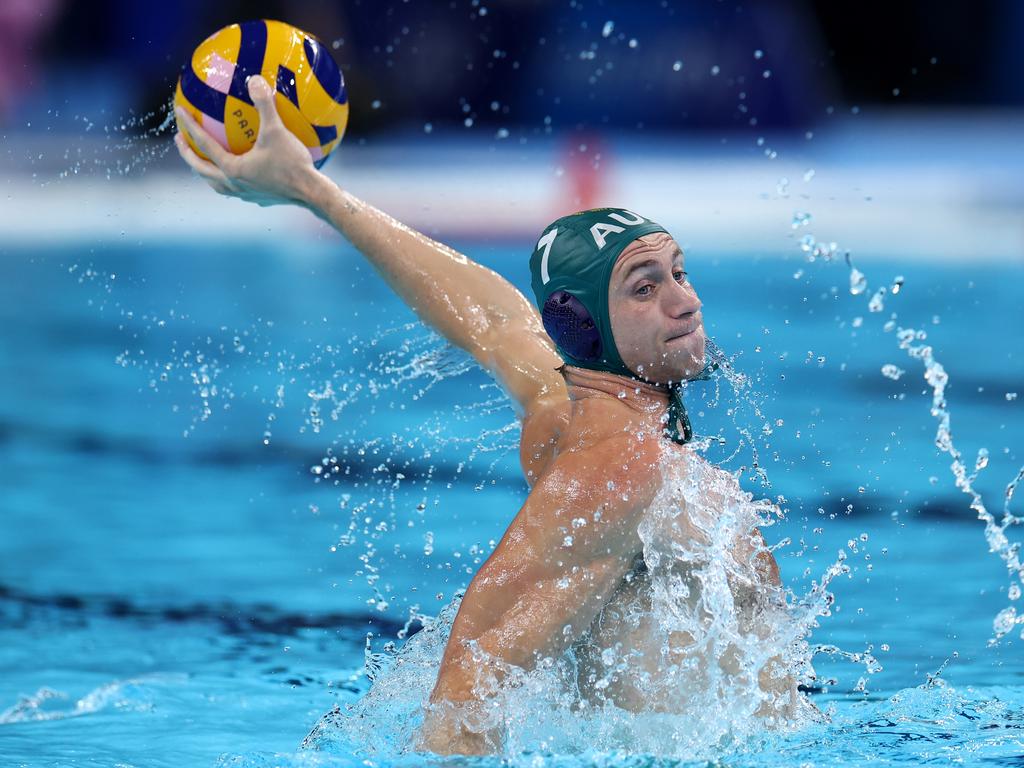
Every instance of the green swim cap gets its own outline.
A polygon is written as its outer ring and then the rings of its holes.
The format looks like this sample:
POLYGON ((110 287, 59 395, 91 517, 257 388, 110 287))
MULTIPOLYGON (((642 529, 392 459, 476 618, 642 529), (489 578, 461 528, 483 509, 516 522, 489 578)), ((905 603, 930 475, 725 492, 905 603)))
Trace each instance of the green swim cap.
MULTIPOLYGON (((626 366, 616 346, 611 326, 608 297, 612 269, 619 255, 631 242, 645 235, 658 232, 669 233, 661 225, 622 208, 597 208, 561 217, 546 228, 530 259, 532 286, 545 329, 554 342, 563 360, 570 365, 640 379, 638 375, 626 366)), ((665 435, 676 443, 685 444, 692 439, 693 433, 683 400, 681 381, 668 385, 669 403, 665 435)), ((705 380, 718 365, 708 364, 695 378, 705 380)))
POLYGON ((637 374, 627 368, 616 346, 611 326, 608 302, 609 284, 613 266, 621 252, 634 240, 648 234, 668 231, 660 225, 622 208, 597 208, 561 217, 546 228, 530 259, 532 286, 545 329, 554 341, 563 359, 570 365, 637 378, 637 374))

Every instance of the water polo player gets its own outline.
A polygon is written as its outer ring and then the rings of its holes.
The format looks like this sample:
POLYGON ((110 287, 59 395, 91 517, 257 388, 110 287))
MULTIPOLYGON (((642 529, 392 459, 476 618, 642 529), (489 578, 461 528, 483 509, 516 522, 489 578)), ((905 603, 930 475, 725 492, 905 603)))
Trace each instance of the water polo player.
POLYGON ((421 745, 439 753, 488 754, 501 748, 500 696, 511 670, 529 670, 572 649, 579 707, 611 705, 630 711, 712 711, 707 703, 731 681, 754 681, 737 705, 778 717, 800 701, 791 672, 777 661, 783 641, 763 618, 781 595, 777 566, 756 528, 757 518, 733 513, 750 505, 734 478, 705 462, 690 449, 691 428, 682 403, 682 382, 701 375, 705 367, 705 340, 700 301, 686 273, 682 251, 663 227, 626 209, 597 209, 564 217, 543 230, 530 260, 536 307, 501 276, 364 203, 315 169, 307 149, 282 126, 267 83, 252 77, 247 88, 262 121, 255 147, 245 155, 230 155, 184 113, 177 115, 210 162, 199 158, 178 135, 175 140, 184 160, 219 193, 266 205, 290 203, 305 206, 346 236, 420 318, 452 343, 468 352, 509 394, 523 423, 519 457, 531 492, 492 554, 471 581, 456 617, 426 713, 421 745), (673 595, 656 586, 675 584, 673 595), (721 579, 704 578, 712 567, 721 579))

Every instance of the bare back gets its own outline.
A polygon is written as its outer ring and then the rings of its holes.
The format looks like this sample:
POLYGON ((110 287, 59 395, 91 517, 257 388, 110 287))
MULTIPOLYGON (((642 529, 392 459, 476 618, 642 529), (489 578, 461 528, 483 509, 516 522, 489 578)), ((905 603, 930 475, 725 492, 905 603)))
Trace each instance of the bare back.
MULTIPOLYGON (((630 649, 641 674, 658 675, 660 665, 668 661, 678 664, 687 657, 692 637, 671 636, 670 643, 674 650, 667 658, 661 651, 664 639, 652 610, 650 577, 644 562, 641 543, 636 531, 630 531, 634 538, 634 556, 574 649, 578 664, 578 689, 584 697, 593 692, 593 682, 602 677, 600 699, 614 701, 617 706, 634 711, 671 708, 672 701, 651 701, 649 693, 636 685, 629 675, 608 676, 603 674, 602 655, 607 650, 630 649)), ((521 450, 524 471, 535 473, 536 481, 542 481, 553 462, 563 451, 600 452, 601 444, 612 435, 629 435, 635 443, 650 425, 621 399, 603 396, 569 385, 569 399, 564 403, 552 403, 532 414, 524 422, 521 450)), ((779 574, 774 559, 762 546, 753 559, 755 573, 751 573, 750 584, 779 584, 779 574)), ((690 602, 694 604, 699 600, 700 588, 680 563, 678 574, 687 584, 690 602)), ((751 559, 750 548, 738 540, 735 557, 741 561, 751 559)), ((660 487, 664 481, 660 460, 656 459, 651 482, 660 487)), ((667 453, 689 454, 689 446, 673 446, 667 453)), ((764 544, 756 528, 751 535, 764 544)), ((703 465, 703 460, 690 454, 690 459, 703 465)), ((711 507, 721 506, 720 502, 709 499, 711 507)), ((614 461, 616 457, 606 455, 603 460, 614 461)), ((682 520, 686 523, 687 511, 683 510, 682 520)))

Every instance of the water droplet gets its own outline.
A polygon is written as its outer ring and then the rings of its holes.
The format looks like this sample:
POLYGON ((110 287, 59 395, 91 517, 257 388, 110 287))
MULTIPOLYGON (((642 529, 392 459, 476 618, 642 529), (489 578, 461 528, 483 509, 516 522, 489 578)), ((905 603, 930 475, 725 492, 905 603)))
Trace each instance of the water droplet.
POLYGON ((1017 617, 1016 610, 1013 606, 1009 606, 1000 611, 993 621, 993 630, 997 639, 1008 633, 1018 621, 1017 617))
POLYGON ((758 49, 754 51, 754 57, 757 61, 758 60, 762 59, 764 55, 763 51, 759 49, 758 49))
POLYGON ((882 365, 881 372, 885 377, 895 381, 900 379, 905 374, 905 370, 891 363, 882 365))
POLYGON ((796 229, 802 226, 807 226, 812 220, 812 215, 808 212, 802 212, 796 211, 793 215, 791 222, 791 228, 796 229))
POLYGON ((424 132, 428 134, 432 132, 433 128, 432 123, 428 122, 424 124, 424 132))
POLYGON ((978 472, 988 466, 989 460, 989 451, 985 448, 981 448, 978 452, 975 467, 975 472, 978 472))
POLYGON ((720 72, 720 67, 717 65, 713 65, 710 70, 711 75, 713 76, 717 76, 720 72))
POLYGON ((884 297, 887 291, 887 289, 883 286, 876 291, 870 300, 868 306, 869 311, 873 313, 884 311, 884 297))
POLYGON ((893 283, 891 287, 891 293, 894 295, 898 294, 901 290, 905 282, 905 278, 901 275, 899 275, 894 278, 893 283))
POLYGON ((376 110, 380 108, 382 104, 382 102, 378 99, 374 99, 371 103, 371 108, 376 110))
POLYGON ((614 21, 609 20, 604 23, 602 30, 602 37, 607 38, 613 33, 615 25, 614 21))
POLYGON ((628 43, 629 48, 634 49, 638 46, 638 42, 636 38, 631 38, 628 43))
POLYGON ((850 293, 853 295, 860 295, 867 289, 867 281, 865 275, 856 268, 851 266, 850 271, 850 293))
POLYGON ((681 71, 681 70, 683 66, 683 62, 680 60, 678 60, 674 62, 673 67, 673 71, 677 72, 681 71))

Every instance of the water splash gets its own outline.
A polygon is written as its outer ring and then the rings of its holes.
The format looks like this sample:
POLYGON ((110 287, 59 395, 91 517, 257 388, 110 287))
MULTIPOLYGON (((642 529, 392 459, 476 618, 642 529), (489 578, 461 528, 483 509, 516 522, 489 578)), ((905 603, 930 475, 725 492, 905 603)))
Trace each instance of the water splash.
POLYGON ((173 151, 173 144, 165 140, 175 125, 172 97, 154 110, 140 114, 132 112, 99 125, 90 117, 78 114, 72 119, 83 128, 74 138, 65 142, 59 157, 41 153, 28 158, 29 165, 47 168, 59 168, 55 176, 37 173, 31 175, 43 186, 54 181, 63 181, 73 177, 102 176, 109 180, 120 177, 141 175, 173 151))
MULTIPOLYGON (((692 450, 665 445, 662 465, 666 481, 638 528, 644 565, 633 571, 588 632, 560 657, 543 659, 531 671, 510 666, 473 648, 481 669, 501 669, 501 682, 490 676, 477 682, 476 693, 488 705, 457 717, 472 732, 498 735, 506 761, 536 750, 568 756, 616 751, 701 760, 731 749, 754 750, 772 735, 818 721, 823 717, 796 688, 816 681, 811 662, 816 653, 851 660, 868 676, 882 669, 870 652, 850 653, 832 646, 809 646, 806 638, 833 606, 832 579, 851 573, 845 549, 804 595, 798 596, 778 585, 766 563, 767 548, 755 529, 771 526, 782 514, 777 507, 742 490, 736 477, 707 462, 692 450)), ((418 751, 431 689, 460 599, 456 597, 437 618, 416 616, 425 628, 398 650, 392 644, 368 659, 367 672, 373 684, 363 699, 325 714, 303 743, 305 750, 390 762, 418 751)))
MULTIPOLYGON (((970 507, 985 525, 984 534, 990 550, 1002 559, 1011 578, 1011 587, 1024 583, 1024 563, 1021 559, 1021 547, 1019 542, 1011 543, 1006 532, 1010 527, 1020 524, 1024 519, 1010 513, 1007 500, 1001 521, 988 510, 981 495, 974 487, 979 472, 987 466, 987 451, 977 457, 974 471, 969 473, 962 455, 955 445, 951 428, 951 416, 945 396, 949 378, 943 366, 934 356, 932 347, 925 343, 927 336, 923 330, 899 327, 896 333, 899 347, 912 358, 920 361, 924 367, 924 378, 932 390, 931 414, 938 422, 935 439, 936 447, 951 458, 950 468, 956 487, 970 499, 970 507)), ((1024 614, 1018 614, 1014 606, 1007 606, 993 620, 994 643, 998 641, 1017 625, 1024 624, 1024 614)), ((1014 487, 1020 476, 1010 483, 1014 487)))
MULTIPOLYGON (((765 413, 764 407, 765 395, 754 387, 754 379, 737 369, 735 358, 728 355, 710 336, 706 341, 706 358, 715 368, 715 374, 711 379, 713 389, 706 401, 706 407, 712 409, 721 408, 725 398, 721 385, 724 380, 729 389, 729 404, 726 411, 739 438, 731 440, 722 434, 716 435, 696 434, 695 443, 702 452, 711 459, 711 448, 731 446, 728 453, 713 456, 714 464, 721 466, 730 466, 749 449, 749 455, 738 469, 740 473, 751 472, 751 479, 766 488, 770 486, 770 481, 761 458, 762 454, 772 449, 769 440, 772 431, 772 421, 765 413), (761 430, 756 429, 752 424, 761 424, 761 430)), ((705 411, 699 410, 696 415, 701 418, 705 411)))
MULTIPOLYGON (((136 311, 117 288, 132 281, 89 265, 73 264, 67 274, 92 293, 89 303, 101 313, 117 315, 126 346, 114 363, 139 374, 152 394, 176 399, 171 409, 182 417, 182 436, 190 439, 244 407, 264 415, 264 423, 250 438, 264 448, 291 453, 305 463, 312 485, 337 488, 336 505, 309 504, 311 510, 334 517, 339 534, 328 550, 335 553, 346 551, 365 587, 370 610, 386 612, 398 603, 384 578, 389 553, 410 528, 427 528, 427 509, 442 506, 451 487, 460 480, 479 492, 500 480, 505 484, 522 481, 504 476, 503 460, 517 450, 520 427, 507 397, 489 380, 470 389, 463 403, 439 410, 381 435, 374 435, 373 414, 377 408, 404 409, 407 402, 425 399, 436 386, 477 370, 471 358, 416 322, 400 323, 297 349, 286 347, 276 335, 273 321, 258 318, 246 326, 201 327, 196 319, 175 311, 136 311)), ((486 554, 481 543, 472 543, 468 553, 454 552, 455 562, 436 565, 469 576, 486 554)))
POLYGON ((1021 518, 1013 516, 1009 507, 1017 487, 1024 478, 1024 466, 1022 466, 1015 477, 1008 484, 1004 493, 1004 518, 1015 518, 1015 522, 1020 522, 1021 518))
POLYGON ((71 700, 67 693, 47 687, 41 688, 31 695, 20 697, 16 703, 0 713, 0 725, 29 722, 62 720, 91 714, 112 708, 122 711, 148 711, 153 709, 155 696, 154 686, 168 682, 179 683, 184 680, 184 675, 158 675, 133 679, 117 680, 98 686, 79 699, 71 700))
MULTIPOLYGON (((978 475, 987 465, 987 451, 978 457, 973 472, 969 472, 961 453, 955 445, 951 428, 951 416, 944 393, 950 379, 943 365, 935 358, 932 346, 925 343, 928 334, 923 330, 897 326, 894 315, 882 328, 888 333, 895 329, 898 346, 911 358, 919 361, 924 369, 923 376, 932 391, 931 415, 937 420, 935 446, 951 458, 950 470, 956 487, 970 498, 969 506, 985 524, 984 534, 990 550, 1003 561, 1011 580, 1008 595, 1019 595, 1024 581, 1024 563, 1021 556, 1021 543, 1009 541, 1006 530, 1024 522, 1024 518, 1010 513, 1009 502, 1017 485, 1024 477, 1024 467, 1007 487, 1002 518, 998 519, 987 508, 981 495, 973 486, 978 475)), ((993 621, 993 643, 998 641, 1015 627, 1024 624, 1024 614, 1011 605, 1000 611, 993 621)), ((867 277, 853 265, 851 257, 847 251, 846 262, 849 269, 850 294, 863 295, 867 288, 867 277)), ((883 298, 887 290, 884 286, 879 288, 869 301, 868 310, 878 314, 884 307, 883 298)), ((801 249, 812 254, 810 260, 814 260, 817 247, 813 235, 807 234, 801 242, 801 249)), ((888 378, 897 379, 905 373, 896 366, 887 363, 881 370, 888 378)), ((904 277, 898 276, 893 280, 892 295, 898 294, 904 284, 904 277)))
MULTIPOLYGON (((544 662, 532 671, 508 669, 509 688, 501 690, 506 745, 512 753, 542 745, 578 752, 589 749, 594 732, 609 746, 631 744, 630 749, 712 753, 724 744, 759 738, 767 721, 784 728, 801 721, 810 706, 794 693, 793 684, 812 680, 810 661, 816 653, 842 653, 808 646, 805 639, 820 616, 828 615, 833 599, 827 587, 835 576, 850 573, 844 555, 800 598, 760 582, 751 561, 766 550, 762 541, 750 541, 750 529, 769 526, 782 511, 741 491, 737 478, 690 453, 701 481, 676 476, 674 489, 658 500, 640 532, 648 569, 645 613, 650 639, 689 633, 694 657, 671 678, 644 678, 633 657, 613 647, 579 646, 564 658, 544 662), (611 693, 631 675, 638 685, 651 685, 680 712, 635 714, 614 705, 611 693), (702 512, 703 539, 682 549, 664 539, 664 530, 678 524, 681 504, 702 512), (593 701, 565 700, 566 683, 588 664, 596 677, 593 701), (687 602, 696 591, 679 583, 680 568, 708 584, 699 603, 687 602), (746 555, 728 558, 736 538, 746 538, 746 555), (726 667, 711 669, 694 659, 728 658, 726 667), (665 747, 662 738, 670 724, 676 737, 665 747), (713 502, 704 493, 718 487, 720 497, 713 502), (695 695, 679 698, 683 685, 695 695), (745 591, 742 601, 735 600, 734 590, 745 591), (774 689, 786 680, 786 692, 774 689)), ((402 398, 421 398, 441 381, 467 373, 475 364, 415 323, 383 329, 368 337, 354 335, 336 347, 318 345, 306 355, 282 349, 261 320, 249 328, 224 327, 201 333, 192 342, 176 337, 165 355, 148 343, 146 331, 189 325, 183 317, 140 315, 118 303, 111 276, 97 274, 87 281, 101 288, 105 308, 122 313, 139 349, 148 346, 147 354, 123 354, 117 362, 152 377, 177 378, 191 385, 199 404, 193 427, 216 417, 218 399, 246 396, 232 380, 232 370, 263 371, 277 381, 263 401, 276 415, 293 402, 307 415, 302 429, 319 438, 334 431, 336 439, 310 471, 315 481, 345 485, 338 510, 351 519, 338 537, 337 549, 363 544, 358 566, 373 596, 366 602, 378 611, 389 611, 393 602, 383 586, 385 539, 398 522, 396 488, 409 481, 393 457, 413 444, 426 461, 439 447, 455 444, 468 454, 455 473, 476 457, 515 450, 519 425, 514 421, 471 437, 447 434, 442 427, 452 419, 508 412, 507 398, 498 393, 449 410, 408 433, 368 441, 352 418, 392 390, 402 398), (355 456, 379 456, 369 481, 353 483, 347 473, 355 456), (353 349, 367 350, 366 360, 351 361, 353 349)), ((394 751, 396 738, 410 750, 458 604, 457 599, 435 620, 417 612, 413 619, 424 626, 400 652, 393 647, 367 657, 367 670, 373 684, 369 694, 349 711, 330 713, 306 741, 312 747, 348 738, 362 750, 394 751)), ((758 420, 768 424, 752 380, 711 340, 708 357, 719 366, 713 386, 726 385, 738 403, 749 404, 758 420)), ((751 447, 755 475, 767 479, 756 452, 765 431, 742 428, 742 444, 751 447)), ((426 490, 434 478, 430 474, 421 480, 425 498, 407 522, 423 525, 426 490)), ((471 562, 461 563, 469 576, 485 551, 470 547, 471 562)), ((431 531, 423 532, 424 557, 433 557, 435 545, 431 531)), ((844 657, 862 664, 858 653, 844 657)))

